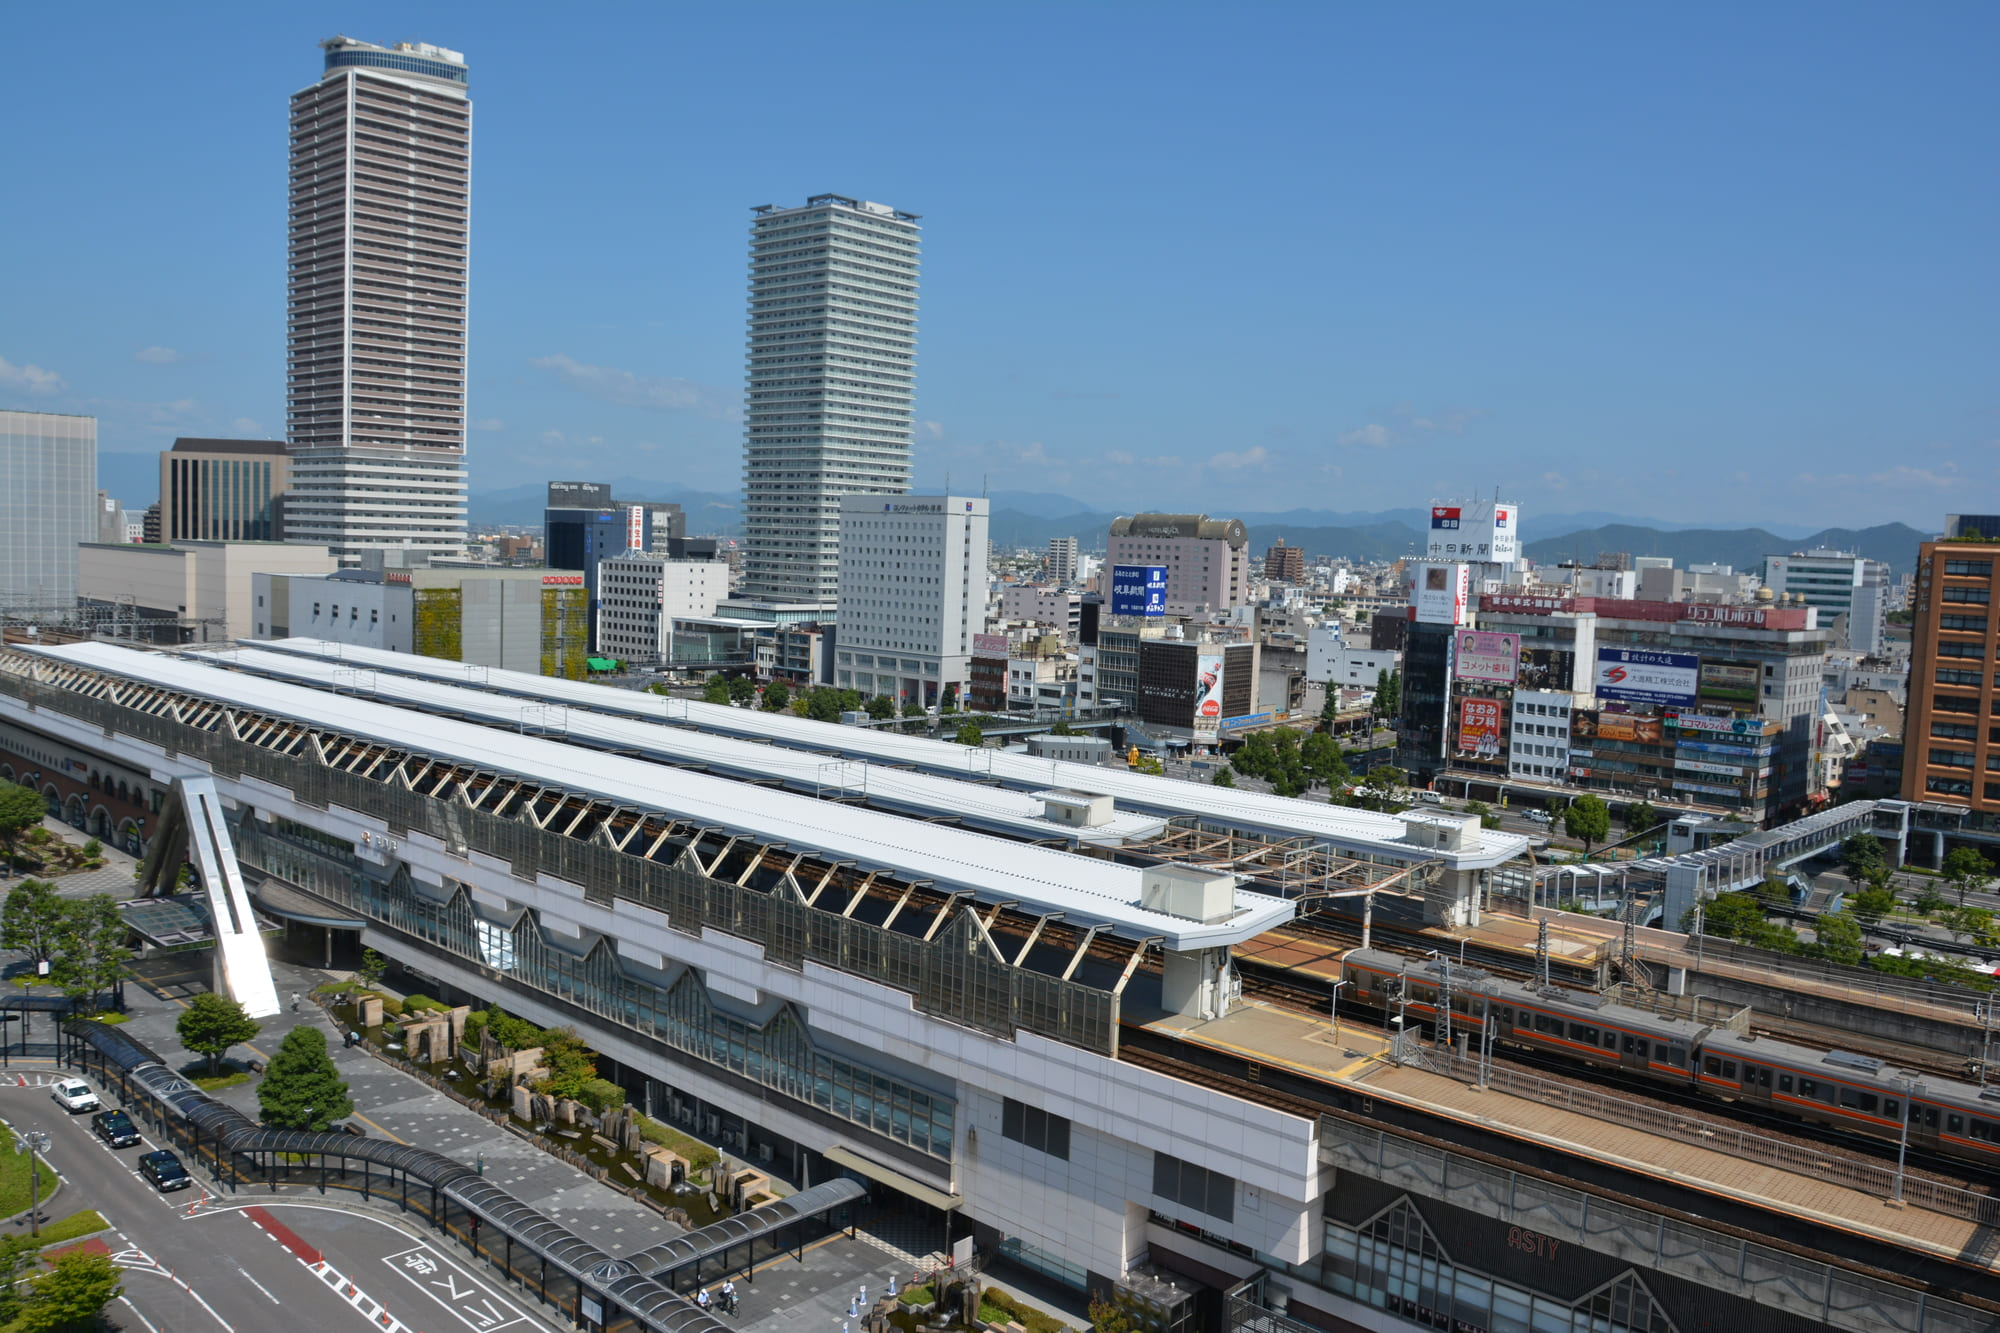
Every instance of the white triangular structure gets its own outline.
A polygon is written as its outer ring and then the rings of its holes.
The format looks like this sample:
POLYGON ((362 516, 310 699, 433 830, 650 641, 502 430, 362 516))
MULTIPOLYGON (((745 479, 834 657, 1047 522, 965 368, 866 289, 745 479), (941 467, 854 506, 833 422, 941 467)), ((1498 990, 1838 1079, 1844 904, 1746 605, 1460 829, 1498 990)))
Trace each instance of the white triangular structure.
POLYGON ((142 892, 172 894, 183 849, 196 868, 208 898, 214 939, 215 991, 236 1000, 253 1019, 277 1015, 281 1008, 261 933, 245 887, 214 781, 205 777, 188 777, 175 780, 176 801, 171 803, 142 870, 142 892))

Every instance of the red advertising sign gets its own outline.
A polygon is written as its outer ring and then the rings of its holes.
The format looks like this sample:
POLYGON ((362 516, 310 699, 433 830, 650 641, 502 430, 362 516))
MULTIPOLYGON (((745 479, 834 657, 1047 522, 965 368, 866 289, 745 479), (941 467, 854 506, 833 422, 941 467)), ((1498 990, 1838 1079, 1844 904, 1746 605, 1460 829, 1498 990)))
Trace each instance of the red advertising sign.
POLYGON ((1458 750, 1486 757, 1494 757, 1499 754, 1502 726, 1503 706, 1500 700, 1474 698, 1461 699, 1458 750))

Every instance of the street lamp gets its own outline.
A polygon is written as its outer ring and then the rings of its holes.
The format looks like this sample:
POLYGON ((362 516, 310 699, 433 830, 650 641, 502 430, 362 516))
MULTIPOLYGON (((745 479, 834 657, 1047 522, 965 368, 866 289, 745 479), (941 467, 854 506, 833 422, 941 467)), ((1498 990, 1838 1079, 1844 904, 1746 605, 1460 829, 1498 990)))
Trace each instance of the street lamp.
POLYGON ((1903 1093, 1903 1113, 1895 1179, 1890 1205, 1902 1208, 1906 1157, 1910 1122, 1918 1114, 1914 1099, 1927 1091, 1927 1086, 1923 1080, 1905 1076, 1890 1079, 1891 1085, 1903 1093))
POLYGON ((51 1139, 47 1132, 38 1130, 15 1131, 10 1128, 14 1141, 15 1154, 29 1153, 31 1161, 31 1206, 30 1211, 31 1237, 39 1238, 39 1171, 40 1155, 50 1149, 51 1139))
POLYGON ((1338 1011, 1338 996, 1341 990, 1351 984, 1347 979, 1333 983, 1330 1005, 1330 1014, 1332 1025, 1332 1035, 1334 1042, 1338 1045, 1340 1033, 1338 1011))

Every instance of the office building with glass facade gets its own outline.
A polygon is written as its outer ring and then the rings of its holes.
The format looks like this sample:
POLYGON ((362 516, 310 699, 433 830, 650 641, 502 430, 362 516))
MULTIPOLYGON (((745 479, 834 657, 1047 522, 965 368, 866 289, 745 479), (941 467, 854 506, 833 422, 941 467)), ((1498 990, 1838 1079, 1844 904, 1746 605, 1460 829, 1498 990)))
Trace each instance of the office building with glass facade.
POLYGON ((160 456, 161 529, 156 540, 169 544, 184 541, 249 541, 268 542, 283 541, 283 499, 290 483, 290 458, 283 443, 277 441, 182 438, 160 456))
POLYGON ((909 491, 919 257, 918 215, 829 193, 812 197, 800 208, 758 207, 752 224, 744 515, 747 540, 742 595, 757 600, 834 605, 839 593, 842 497, 855 494, 899 495, 909 491))
POLYGON ((286 501, 289 539, 328 544, 347 558, 368 547, 401 547, 454 555, 463 549, 465 528, 466 335, 471 113, 463 55, 424 43, 384 48, 339 36, 325 43, 324 76, 291 100, 290 245, 287 438, 294 455, 294 494, 286 501))
POLYGON ((0 604, 23 614, 63 612, 73 608, 77 593, 78 544, 98 539, 96 463, 97 423, 94 417, 21 411, 0 411, 0 604))

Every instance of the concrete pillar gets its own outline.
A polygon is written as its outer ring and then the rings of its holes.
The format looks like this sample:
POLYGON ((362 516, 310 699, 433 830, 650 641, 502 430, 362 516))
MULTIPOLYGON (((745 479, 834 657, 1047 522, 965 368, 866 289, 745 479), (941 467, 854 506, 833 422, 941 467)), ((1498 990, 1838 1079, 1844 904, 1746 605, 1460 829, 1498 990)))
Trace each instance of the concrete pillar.
POLYGON ((1933 852, 1930 868, 1935 869, 1941 868, 1945 855, 1945 835, 1941 830, 1932 832, 1933 852))

